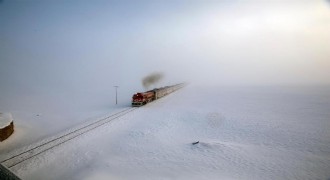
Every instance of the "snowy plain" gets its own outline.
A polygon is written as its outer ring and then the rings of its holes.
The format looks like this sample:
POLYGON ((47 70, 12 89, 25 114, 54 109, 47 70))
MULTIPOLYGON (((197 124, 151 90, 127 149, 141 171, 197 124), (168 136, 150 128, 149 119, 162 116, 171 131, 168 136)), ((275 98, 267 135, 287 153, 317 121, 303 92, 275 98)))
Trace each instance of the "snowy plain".
MULTIPOLYGON (((199 87, 190 85, 174 93, 140 108, 122 117, 66 143, 14 167, 10 169, 23 179, 175 179, 330 179, 330 87, 199 87), (200 142, 195 145, 191 144, 196 141, 200 142)), ((76 121, 70 123, 65 120, 58 120, 62 125, 43 127, 43 133, 25 137, 36 140, 51 136, 70 127, 86 121, 95 119, 129 107, 130 98, 124 99, 122 104, 115 106, 105 105, 108 98, 102 97, 79 110, 74 109, 62 115, 75 117, 76 121)), ((16 134, 4 144, 0 144, 1 158, 10 155, 13 149, 22 149, 33 140, 24 143, 20 130, 29 128, 20 127, 18 120, 16 134)), ((33 123, 38 124, 39 115, 34 117, 33 123)), ((72 103, 82 105, 89 101, 72 103)), ((21 113, 21 118, 28 114, 21 113)), ((54 120, 58 118, 50 115, 54 120)), ((16 115, 14 111, 14 120, 16 115)))

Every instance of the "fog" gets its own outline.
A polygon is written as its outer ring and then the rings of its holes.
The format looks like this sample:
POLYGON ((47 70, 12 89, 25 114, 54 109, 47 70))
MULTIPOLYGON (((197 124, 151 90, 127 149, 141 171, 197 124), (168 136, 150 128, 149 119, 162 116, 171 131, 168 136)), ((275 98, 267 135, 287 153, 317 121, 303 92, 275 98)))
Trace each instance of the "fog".
POLYGON ((239 1, 105 1, 101 0, 93 1, 17 1, 2 0, 0 4, 0 86, 2 92, 31 91, 85 90, 102 89, 113 90, 113 86, 118 85, 122 89, 143 90, 142 79, 153 72, 161 72, 165 77, 160 81, 159 86, 182 82, 206 85, 279 85, 283 84, 304 85, 330 84, 330 7, 327 1, 239 1))

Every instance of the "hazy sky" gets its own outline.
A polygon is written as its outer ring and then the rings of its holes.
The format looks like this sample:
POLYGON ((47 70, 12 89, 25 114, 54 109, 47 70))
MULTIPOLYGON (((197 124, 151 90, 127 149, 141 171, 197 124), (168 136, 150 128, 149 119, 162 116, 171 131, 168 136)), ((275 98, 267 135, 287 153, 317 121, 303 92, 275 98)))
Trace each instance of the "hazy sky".
POLYGON ((0 0, 0 84, 1 88, 62 87, 94 87, 118 85, 122 86, 141 87, 141 78, 153 72, 161 72, 166 75, 163 83, 174 83, 182 81, 197 83, 226 85, 273 84, 330 84, 330 8, 329 1, 317 0, 281 1, 261 1, 256 0, 234 1, 185 0, 181 1, 167 0, 134 1, 122 0, 87 0, 0 0))

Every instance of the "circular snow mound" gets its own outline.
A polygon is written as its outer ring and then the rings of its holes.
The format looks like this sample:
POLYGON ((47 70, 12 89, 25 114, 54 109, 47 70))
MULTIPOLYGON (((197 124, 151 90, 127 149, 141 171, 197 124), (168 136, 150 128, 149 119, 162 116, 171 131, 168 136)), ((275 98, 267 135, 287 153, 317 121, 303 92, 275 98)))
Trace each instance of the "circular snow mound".
POLYGON ((9 113, 0 113, 0 141, 2 141, 8 138, 14 131, 14 127, 12 115, 9 113))

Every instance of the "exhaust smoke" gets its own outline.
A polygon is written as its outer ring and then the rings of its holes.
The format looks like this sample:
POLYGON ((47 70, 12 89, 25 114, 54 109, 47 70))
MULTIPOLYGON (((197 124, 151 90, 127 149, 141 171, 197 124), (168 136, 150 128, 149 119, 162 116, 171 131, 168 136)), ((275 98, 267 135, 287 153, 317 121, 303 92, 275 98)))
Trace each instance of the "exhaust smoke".
POLYGON ((147 76, 142 79, 142 84, 145 89, 147 89, 152 85, 153 85, 158 82, 163 78, 163 74, 161 73, 153 73, 147 76))

